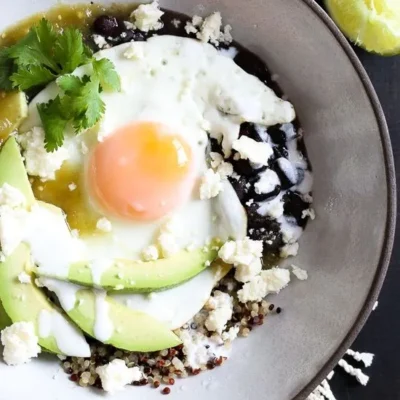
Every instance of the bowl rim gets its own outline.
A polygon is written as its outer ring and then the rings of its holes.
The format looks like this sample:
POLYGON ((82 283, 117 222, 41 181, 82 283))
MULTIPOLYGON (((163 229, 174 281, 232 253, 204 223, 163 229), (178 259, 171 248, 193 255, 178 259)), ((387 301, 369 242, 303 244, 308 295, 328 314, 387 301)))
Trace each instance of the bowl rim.
POLYGON ((379 296, 390 263, 395 234, 397 201, 396 179, 394 159, 389 131, 384 112, 377 94, 367 73, 358 57, 348 41, 331 18, 324 9, 313 0, 302 0, 320 19, 329 29, 348 57, 361 80, 372 106, 378 123, 383 150, 387 185, 387 210, 385 234, 380 257, 376 273, 365 303, 362 308, 358 316, 342 342, 332 356, 311 381, 294 396, 292 400, 305 400, 310 393, 321 383, 334 368, 352 344, 364 326, 379 296))

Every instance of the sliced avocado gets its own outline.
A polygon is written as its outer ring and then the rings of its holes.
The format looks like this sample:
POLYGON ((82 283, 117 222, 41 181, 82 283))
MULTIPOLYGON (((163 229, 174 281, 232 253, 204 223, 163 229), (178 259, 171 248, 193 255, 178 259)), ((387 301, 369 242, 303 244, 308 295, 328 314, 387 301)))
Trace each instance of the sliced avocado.
POLYGON ((0 300, 0 331, 7 327, 8 325, 9 327, 12 323, 7 314, 0 300))
MULTIPOLYGON (((19 282, 18 277, 23 272, 30 273, 29 266, 31 256, 29 247, 25 244, 21 243, 16 249, 4 262, 0 263, 0 302, 12 323, 24 321, 34 323, 39 337, 39 319, 42 311, 47 311, 52 315, 56 315, 59 323, 68 328, 70 332, 76 334, 76 344, 79 349, 75 354, 73 349, 65 355, 90 356, 90 349, 83 336, 76 328, 47 298, 33 283, 23 284, 19 282)), ((18 146, 15 139, 10 137, 0 151, 0 188, 5 182, 18 189, 26 196, 28 207, 35 201, 18 146)), ((60 354, 67 353, 60 350, 58 343, 62 343, 65 332, 49 333, 46 338, 40 337, 38 343, 48 351, 60 354)))
POLYGON ((28 206, 32 205, 35 201, 35 198, 28 178, 19 147, 14 137, 10 137, 2 147, 0 154, 0 188, 6 183, 20 190, 25 196, 28 206))
MULTIPOLYGON (((124 350, 144 352, 161 350, 177 346, 181 343, 180 339, 167 327, 162 323, 142 312, 132 310, 116 301, 108 296, 105 296, 102 301, 106 303, 106 307, 102 307, 102 314, 108 309, 108 314, 111 325, 112 334, 109 339, 97 338, 105 343, 124 350)), ((67 313, 71 320, 90 336, 96 337, 95 333, 97 297, 96 292, 90 289, 82 289, 77 292, 75 307, 67 313)))
MULTIPOLYGON (((52 332, 46 337, 40 337, 39 320, 41 312, 46 311, 52 314, 57 312, 64 321, 62 322, 68 325, 78 333, 76 327, 71 324, 65 317, 47 298, 41 290, 36 287, 33 283, 23 284, 19 282, 18 277, 20 273, 24 272, 29 273, 30 253, 29 247, 25 244, 20 244, 11 256, 7 257, 6 261, 0 264, 0 300, 8 316, 13 323, 18 322, 30 322, 34 323, 39 339, 39 344, 47 350, 54 353, 61 354, 66 353, 60 349, 59 343, 63 341, 62 336, 66 333, 58 331, 59 337, 57 333, 52 332)), ((65 355, 90 356, 90 349, 82 335, 77 335, 77 348, 84 349, 83 353, 79 350, 77 354, 73 352, 65 355)))
POLYGON ((16 130, 24 119, 28 116, 28 105, 25 93, 16 91, 3 94, 0 98, 0 140, 6 140, 12 132, 16 130))
POLYGON ((102 272, 99 282, 94 281, 92 270, 90 263, 86 262, 77 263, 70 266, 68 277, 64 279, 58 276, 52 276, 51 272, 43 270, 40 267, 35 269, 35 273, 40 276, 51 277, 62 280, 66 280, 73 283, 90 287, 98 287, 110 291, 116 290, 120 292, 151 292, 157 290, 165 289, 182 283, 192 278, 197 275, 210 265, 216 258, 218 253, 218 248, 215 244, 203 249, 198 249, 191 251, 182 251, 168 258, 149 262, 140 262, 129 260, 115 260, 109 263, 111 265, 102 272))

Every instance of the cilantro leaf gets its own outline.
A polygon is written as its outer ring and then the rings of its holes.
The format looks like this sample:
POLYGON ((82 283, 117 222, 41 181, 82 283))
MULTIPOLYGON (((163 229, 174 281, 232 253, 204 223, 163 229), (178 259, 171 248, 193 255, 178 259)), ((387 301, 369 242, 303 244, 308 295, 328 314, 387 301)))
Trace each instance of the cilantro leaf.
POLYGON ((13 87, 22 90, 27 90, 36 86, 45 84, 59 76, 73 72, 77 67, 91 62, 92 58, 92 52, 84 43, 82 34, 78 29, 68 28, 60 33, 56 31, 51 23, 47 20, 43 18, 37 25, 33 27, 25 37, 16 44, 0 55, 0 86, 9 90, 13 87), (12 83, 12 87, 8 80, 13 74, 12 83), (29 80, 29 74, 25 71, 31 71, 32 78, 29 80), (49 79, 44 78, 46 75, 49 79))
POLYGON ((12 83, 10 79, 10 77, 12 74, 14 70, 14 65, 13 60, 9 58, 9 51, 7 48, 5 49, 0 50, 0 89, 10 91, 8 90, 12 90, 12 83))
POLYGON ((41 65, 47 67, 56 73, 61 73, 60 68, 53 56, 53 47, 57 36, 51 24, 46 19, 42 19, 38 24, 38 25, 32 28, 27 36, 19 43, 17 45, 10 48, 10 55, 15 61, 19 68, 24 68, 33 65, 41 65))
POLYGON ((107 91, 121 91, 121 85, 120 78, 117 72, 116 72, 114 64, 109 60, 104 58, 99 60, 93 60, 92 65, 93 63, 93 70, 95 75, 99 81, 103 89, 107 91))
POLYGON ((92 77, 89 82, 85 83, 78 95, 74 96, 73 100, 73 104, 70 104, 75 115, 73 122, 74 127, 77 132, 91 128, 98 122, 99 122, 105 111, 105 105, 100 96, 100 83, 98 79, 94 77, 92 77))
POLYGON ((18 86, 20 90, 27 90, 35 86, 43 85, 47 84, 55 79, 55 76, 50 70, 38 65, 33 65, 25 69, 20 69, 12 75, 10 79, 14 86, 18 86))
POLYGON ((67 74, 72 72, 81 65, 90 62, 91 58, 91 51, 84 43, 82 34, 78 29, 67 28, 57 39, 54 50, 54 55, 56 60, 62 67, 62 74, 67 74))
POLYGON ((78 77, 73 75, 66 75, 59 77, 57 80, 57 84, 65 93, 69 95, 74 94, 79 94, 80 91, 84 85, 89 79, 89 77, 85 75, 83 78, 78 77))
POLYGON ((68 119, 64 117, 62 109, 60 97, 58 95, 54 100, 50 100, 47 104, 38 104, 37 106, 40 117, 42 121, 45 134, 45 147, 48 152, 52 152, 62 145, 64 140, 64 132, 68 123, 68 119))

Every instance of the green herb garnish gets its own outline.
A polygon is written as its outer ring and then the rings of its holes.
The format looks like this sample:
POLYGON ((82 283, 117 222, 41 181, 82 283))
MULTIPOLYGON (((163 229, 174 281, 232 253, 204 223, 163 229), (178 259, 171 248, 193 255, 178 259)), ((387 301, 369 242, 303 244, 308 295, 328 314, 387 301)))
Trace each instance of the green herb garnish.
POLYGON ((38 110, 44 127, 46 147, 47 151, 53 151, 63 144, 64 138, 64 132, 68 123, 72 123, 76 133, 90 128, 99 122, 105 111, 105 106, 100 96, 101 91, 120 91, 120 79, 112 62, 107 59, 96 60, 93 56, 90 48, 85 45, 82 34, 79 30, 72 28, 66 28, 61 32, 57 32, 48 20, 42 19, 36 26, 31 29, 27 36, 11 47, 0 50, 0 89, 26 91, 33 88, 43 86, 55 80, 62 91, 55 99, 45 104, 38 104, 38 110), (92 69, 92 74, 81 77, 70 75, 77 67, 91 63, 92 69))

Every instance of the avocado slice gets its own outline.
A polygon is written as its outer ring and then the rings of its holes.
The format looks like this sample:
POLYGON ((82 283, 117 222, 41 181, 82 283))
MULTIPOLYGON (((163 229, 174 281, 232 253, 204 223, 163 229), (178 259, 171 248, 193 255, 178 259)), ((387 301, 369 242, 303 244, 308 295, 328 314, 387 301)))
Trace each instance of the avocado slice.
POLYGON ((25 244, 20 244, 18 248, 4 262, 0 264, 0 300, 6 313, 12 322, 33 322, 39 337, 39 344, 44 348, 52 353, 83 357, 90 356, 90 349, 83 336, 77 329, 47 298, 43 292, 32 283, 28 284, 23 284, 19 282, 18 277, 20 273, 24 272, 29 273, 30 253, 30 248, 25 244), (40 325, 39 321, 44 312, 52 316, 57 314, 58 323, 69 330, 73 329, 74 337, 76 344, 76 350, 66 351, 64 336, 66 332, 61 330, 55 330, 44 337, 40 337, 40 325))
MULTIPOLYGON (((181 343, 179 337, 172 332, 168 327, 154 318, 142 312, 132 310, 116 301, 102 292, 90 289, 83 288, 77 290, 74 308, 65 311, 73 322, 89 335, 105 343, 124 350, 144 352, 161 350, 177 346, 181 343), (109 333, 106 337, 102 337, 100 324, 104 326, 106 330, 110 329, 109 333), (100 308, 99 315, 96 309, 100 308)), ((41 282, 51 290, 52 285, 47 283, 48 279, 44 278, 41 282)))
MULTIPOLYGON (((90 349, 81 333, 47 298, 34 284, 23 284, 19 282, 18 277, 21 272, 29 273, 30 249, 26 244, 21 243, 16 249, 4 262, 0 263, 0 302, 12 323, 23 321, 34 323, 39 337, 40 336, 40 328, 39 319, 45 314, 62 326, 63 330, 57 329, 39 338, 39 344, 47 350, 54 353, 75 356, 90 356, 90 349), (67 331, 74 336, 76 348, 72 349, 63 337, 67 331)), ((35 201, 18 146, 14 138, 10 137, 0 151, 0 188, 5 182, 20 190, 26 197, 28 207, 35 201)))
POLYGON ((168 258, 149 262, 144 262, 129 260, 110 260, 110 266, 103 270, 100 270, 101 275, 95 279, 92 277, 98 273, 94 272, 89 262, 81 262, 70 265, 68 277, 52 276, 51 272, 43 270, 39 267, 35 267, 35 273, 40 276, 51 277, 61 280, 66 280, 73 283, 89 287, 95 287, 104 289, 108 291, 131 292, 150 292, 175 286, 189 280, 207 268, 217 257, 219 247, 214 244, 203 248, 190 251, 181 251, 168 258))
POLYGON ((14 137, 10 137, 2 147, 0 154, 0 188, 6 183, 20 190, 25 196, 27 204, 29 207, 36 201, 28 178, 19 147, 14 137))
POLYGON ((12 323, 5 310, 0 300, 0 331, 7 327, 8 325, 9 327, 12 323))

